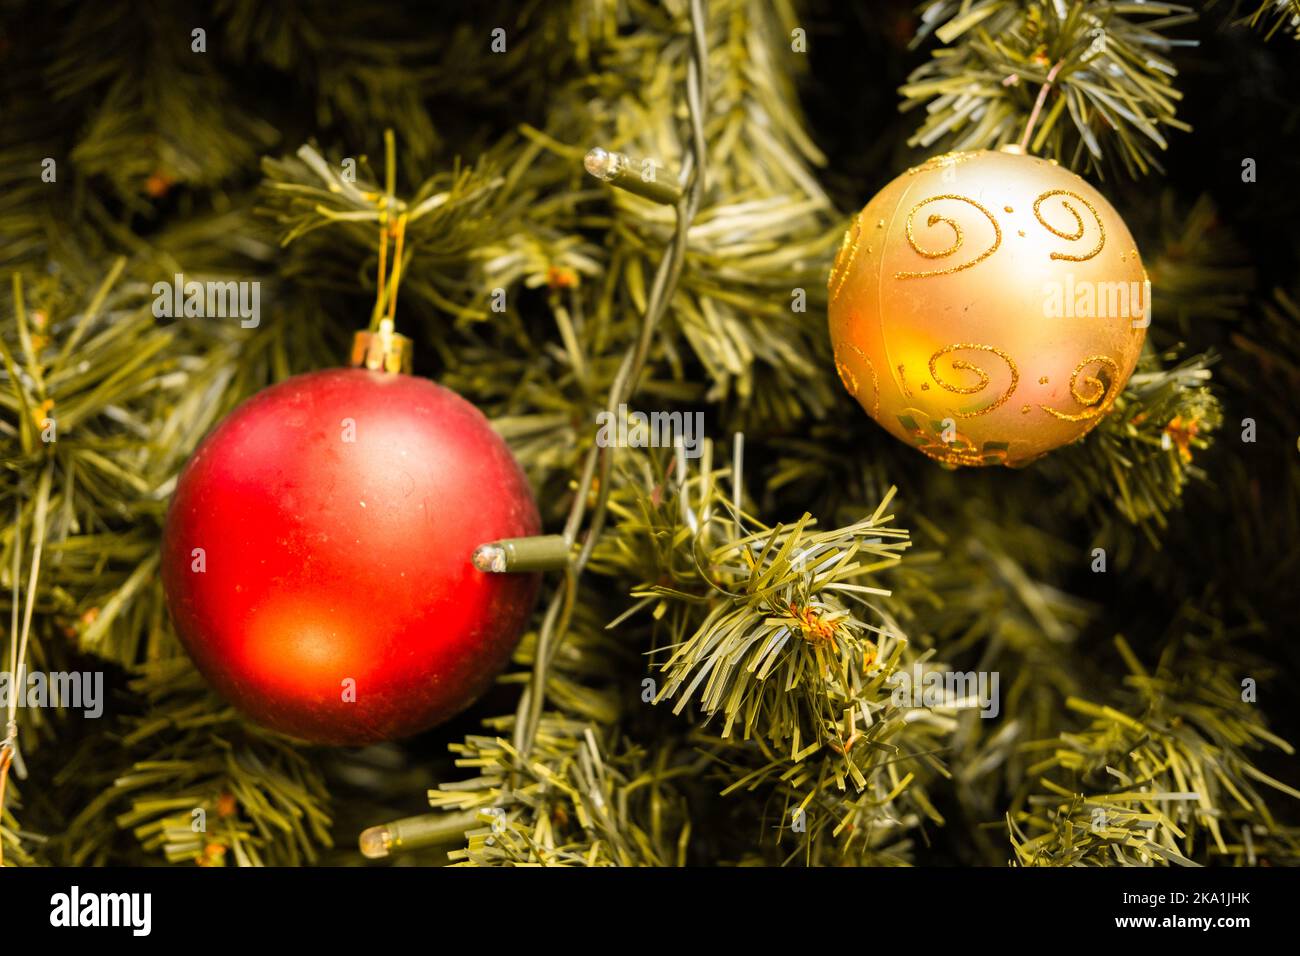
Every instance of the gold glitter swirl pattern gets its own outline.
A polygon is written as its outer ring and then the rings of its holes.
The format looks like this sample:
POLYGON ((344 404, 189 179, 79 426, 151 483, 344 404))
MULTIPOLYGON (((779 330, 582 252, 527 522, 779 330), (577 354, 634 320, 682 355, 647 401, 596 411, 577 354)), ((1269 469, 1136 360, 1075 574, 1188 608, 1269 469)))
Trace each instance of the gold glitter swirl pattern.
POLYGON ((937 367, 938 358, 955 351, 970 350, 987 352, 996 355, 1006 363, 1011 373, 1011 380, 1008 389, 992 403, 982 408, 968 412, 952 412, 958 418, 971 418, 980 416, 992 411, 1006 402, 1016 390, 1019 379, 1019 370, 1009 355, 1002 350, 992 346, 977 344, 953 344, 940 349, 932 355, 929 361, 929 370, 934 380, 940 387, 949 392, 964 395, 977 394, 989 386, 990 376, 985 370, 967 361, 960 359, 952 359, 951 366, 953 370, 974 372, 979 378, 978 384, 969 386, 957 386, 941 380, 937 367))
POLYGON ((1067 414, 1043 405, 1038 406, 1060 420, 1072 422, 1085 421, 1099 416, 1109 407, 1111 386, 1119 381, 1120 375, 1118 363, 1106 355, 1095 355, 1084 359, 1074 369, 1070 378, 1070 394, 1080 406, 1084 406, 1084 411, 1076 414, 1067 414), (1079 377, 1084 368, 1095 363, 1110 371, 1111 381, 1110 385, 1104 383, 1096 374, 1085 376, 1081 383, 1088 386, 1094 391, 1092 395, 1084 395, 1081 391, 1079 377))
MULTIPOLYGON (((878 416, 880 401, 880 392, 878 379, 873 363, 860 348, 849 342, 848 347, 865 363, 871 377, 873 392, 872 407, 868 413, 874 418, 878 416)), ((836 354, 835 365, 842 382, 853 397, 861 402, 858 392, 859 385, 857 378, 844 362, 836 354)))
POLYGON ((837 356, 835 363, 837 371, 845 388, 856 398, 857 394, 858 384, 856 377, 851 370, 837 356))
POLYGON ((1054 196, 1070 197, 1083 204, 1091 214, 1097 225, 1099 232, 1096 246, 1084 255, 1078 255, 1056 252, 1050 252, 1050 259, 1080 262, 1088 260, 1099 254, 1104 247, 1106 239, 1105 229, 1100 216, 1095 207, 1080 195, 1069 190, 1057 189, 1044 192, 1034 201, 1033 208, 1034 214, 1040 224, 1053 234, 1065 240, 1073 242, 1081 240, 1085 233, 1085 223, 1076 208, 1063 198, 1060 203, 1074 219, 1076 226, 1075 232, 1068 233, 1053 226, 1045 219, 1040 209, 1041 203, 1054 196))
POLYGON ((846 281, 858 252, 861 235, 861 214, 855 219, 852 227, 846 230, 828 281, 828 287, 831 291, 831 302, 835 301, 839 295, 846 281))
POLYGON ((914 447, 930 458, 949 468, 961 466, 983 466, 993 463, 1006 464, 1008 459, 1007 444, 999 442, 985 442, 982 447, 977 447, 971 438, 958 431, 950 432, 940 422, 931 422, 929 433, 911 413, 900 416, 899 422, 910 435, 914 447))
POLYGON ((981 466, 986 464, 984 457, 975 452, 962 449, 944 449, 925 446, 917 446, 918 450, 933 460, 947 466, 981 466))
POLYGON ((906 220, 906 234, 909 244, 916 253, 928 259, 941 259, 952 255, 960 249, 964 242, 964 233, 960 225, 952 218, 933 213, 927 218, 926 225, 932 228, 942 222, 953 231, 954 241, 948 248, 935 252, 923 250, 918 244, 914 232, 914 217, 921 208, 929 204, 943 200, 951 200, 965 203, 980 211, 989 221, 993 228, 995 236, 993 244, 971 261, 944 269, 917 272, 903 271, 895 273, 895 278, 903 279, 920 278, 954 273, 970 268, 989 257, 999 248, 1002 238, 1001 230, 994 216, 983 206, 972 199, 954 194, 941 194, 921 201, 911 209, 906 220))

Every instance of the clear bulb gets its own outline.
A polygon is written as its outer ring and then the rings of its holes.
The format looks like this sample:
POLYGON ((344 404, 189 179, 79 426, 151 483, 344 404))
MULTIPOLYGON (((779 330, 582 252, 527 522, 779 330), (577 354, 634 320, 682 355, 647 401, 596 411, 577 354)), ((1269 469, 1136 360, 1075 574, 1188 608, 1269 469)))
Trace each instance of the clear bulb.
POLYGON ((386 824, 365 829, 360 835, 359 844, 362 855, 371 859, 375 859, 387 857, 392 844, 392 835, 386 824))
POLYGON ((623 164, 623 157, 619 154, 610 152, 600 147, 595 147, 588 152, 584 159, 584 166, 588 173, 603 181, 608 182, 614 179, 623 164))
POLYGON ((502 573, 508 571, 506 550, 497 543, 483 544, 476 548, 472 556, 472 562, 477 569, 481 571, 495 573, 502 573))

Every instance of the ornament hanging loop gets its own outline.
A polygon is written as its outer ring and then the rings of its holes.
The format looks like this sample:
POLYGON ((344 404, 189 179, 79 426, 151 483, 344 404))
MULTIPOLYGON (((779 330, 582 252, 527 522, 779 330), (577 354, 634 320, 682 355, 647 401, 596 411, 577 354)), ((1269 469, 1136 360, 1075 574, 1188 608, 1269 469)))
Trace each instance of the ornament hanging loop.
POLYGON ((354 366, 396 374, 409 374, 412 369, 412 340, 395 332, 396 301, 402 274, 405 234, 408 221, 408 213, 403 202, 395 198, 395 138, 391 130, 385 130, 386 162, 385 191, 373 197, 379 208, 379 234, 377 293, 369 329, 355 333, 350 363, 354 366), (387 260, 390 236, 395 244, 390 274, 387 260))

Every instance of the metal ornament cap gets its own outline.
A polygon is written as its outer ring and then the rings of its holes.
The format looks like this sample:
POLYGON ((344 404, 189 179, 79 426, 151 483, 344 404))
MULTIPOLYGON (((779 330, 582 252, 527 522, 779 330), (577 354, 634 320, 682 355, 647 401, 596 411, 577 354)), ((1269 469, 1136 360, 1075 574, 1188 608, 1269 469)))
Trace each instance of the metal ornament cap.
POLYGON ((351 366, 397 374, 410 374, 412 369, 412 343, 410 339, 396 332, 390 319, 385 318, 381 321, 377 330, 373 332, 366 330, 358 331, 354 336, 351 358, 351 366))

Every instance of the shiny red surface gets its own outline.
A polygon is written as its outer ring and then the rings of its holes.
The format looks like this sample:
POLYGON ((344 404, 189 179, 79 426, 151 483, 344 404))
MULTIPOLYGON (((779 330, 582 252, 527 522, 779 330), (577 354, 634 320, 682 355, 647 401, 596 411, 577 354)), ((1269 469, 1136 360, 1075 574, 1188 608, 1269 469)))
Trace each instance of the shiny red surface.
POLYGON ((422 378, 341 368, 299 376, 267 389, 240 406, 204 440, 180 476, 168 516, 163 545, 163 579, 176 628, 198 668, 224 697, 264 725, 311 741, 355 745, 409 735, 444 720, 474 701, 506 663, 534 605, 540 576, 480 573, 471 563, 472 551, 483 542, 538 533, 540 524, 534 498, 515 460, 480 412, 458 395, 422 378), (194 571, 194 549, 203 549, 204 571, 194 571), (355 703, 344 700, 348 680, 355 683, 355 703))

